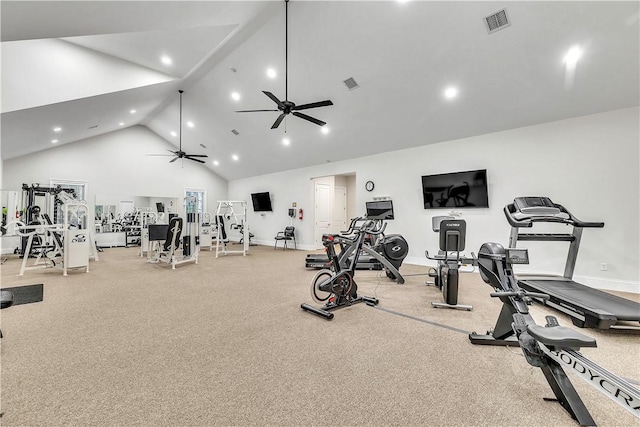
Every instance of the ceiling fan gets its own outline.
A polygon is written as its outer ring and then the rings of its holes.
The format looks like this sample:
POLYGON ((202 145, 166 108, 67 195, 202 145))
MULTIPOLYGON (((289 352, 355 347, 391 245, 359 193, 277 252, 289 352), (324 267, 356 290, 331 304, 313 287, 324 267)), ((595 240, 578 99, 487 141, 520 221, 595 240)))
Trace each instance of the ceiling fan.
MULTIPOLYGON (((168 162, 170 163, 174 162, 179 159, 188 159, 197 162, 202 163, 206 163, 202 160, 197 158, 207 158, 207 155, 189 154, 185 153, 182 149, 182 102, 183 90, 179 90, 180 104, 180 113, 179 118, 180 122, 179 137, 179 150, 175 151, 171 150, 167 150, 175 157, 168 162)), ((157 156, 170 156, 172 155, 166 154, 155 154, 157 156)), ((154 154, 150 154, 153 156, 154 154)))
POLYGON ((271 129, 276 129, 288 114, 292 114, 303 119, 311 122, 320 126, 323 126, 327 123, 298 111, 314 108, 333 105, 332 101, 328 100, 298 105, 288 100, 288 4, 289 0, 285 0, 285 100, 281 101, 274 95, 270 92, 266 91, 261 91, 277 104, 278 109, 250 110, 241 110, 235 112, 249 112, 280 111, 281 113, 271 127, 271 129))

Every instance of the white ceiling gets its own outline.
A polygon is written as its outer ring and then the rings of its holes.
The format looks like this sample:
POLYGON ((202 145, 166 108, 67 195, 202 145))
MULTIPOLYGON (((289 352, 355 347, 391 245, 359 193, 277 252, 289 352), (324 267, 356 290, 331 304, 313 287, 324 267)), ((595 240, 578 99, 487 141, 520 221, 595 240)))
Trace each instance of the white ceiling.
POLYGON ((331 99, 335 105, 303 111, 327 123, 330 133, 322 134, 319 127, 290 114, 277 130, 270 130, 278 112, 238 113, 234 110, 276 108, 263 89, 284 100, 285 5, 279 1, 159 1, 155 2, 45 1, 1 1, 2 71, 2 159, 8 159, 53 147, 51 139, 59 139, 58 146, 140 123, 177 146, 179 139, 169 134, 179 128, 178 89, 184 89, 184 121, 194 121, 194 128, 183 127, 183 149, 189 153, 210 155, 206 166, 227 179, 242 178, 525 126, 639 105, 640 57, 639 2, 549 2, 314 1, 292 0, 289 4, 289 100, 299 104, 331 99), (512 25, 489 35, 484 25, 484 18, 506 6, 512 25), (569 76, 561 58, 576 43, 584 49, 574 73, 569 76), (459 87, 459 98, 446 101, 441 94, 449 84, 459 87), (352 76, 361 86, 349 91, 342 81, 352 76), (264 73, 269 66, 276 69, 279 77, 270 80, 264 73), (164 66, 158 59, 165 54, 173 58, 173 66, 164 66), (230 98, 232 90, 241 94, 239 102, 230 98), (281 145, 284 136, 291 140, 291 146, 281 145), (58 134, 51 131, 55 125, 63 128, 58 134))

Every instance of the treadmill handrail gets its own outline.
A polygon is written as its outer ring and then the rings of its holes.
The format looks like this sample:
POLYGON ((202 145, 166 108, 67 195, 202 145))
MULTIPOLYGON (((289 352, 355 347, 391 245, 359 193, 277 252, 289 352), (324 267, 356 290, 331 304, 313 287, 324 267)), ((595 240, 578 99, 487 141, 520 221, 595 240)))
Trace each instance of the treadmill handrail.
POLYGON ((512 202, 503 208, 503 211, 510 225, 517 228, 531 228, 534 222, 553 222, 573 225, 574 227, 587 228, 604 228, 604 222, 592 222, 582 221, 577 218, 561 205, 553 203, 555 207, 559 208, 561 212, 568 215, 568 218, 564 218, 555 216, 532 215, 528 217, 519 219, 515 218, 513 214, 517 211, 517 209, 512 202))

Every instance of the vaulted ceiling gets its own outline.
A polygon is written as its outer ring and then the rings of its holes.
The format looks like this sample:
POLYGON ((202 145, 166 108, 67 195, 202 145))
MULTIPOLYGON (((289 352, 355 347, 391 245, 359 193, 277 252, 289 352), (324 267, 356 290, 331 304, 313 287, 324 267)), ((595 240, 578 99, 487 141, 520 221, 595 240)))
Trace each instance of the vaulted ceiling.
POLYGON ((206 166, 228 180, 291 169, 639 105, 640 57, 639 2, 546 2, 318 1, 293 0, 289 2, 288 61, 288 99, 298 105, 328 99, 335 105, 303 111, 327 123, 328 134, 312 123, 291 115, 276 129, 271 129, 278 112, 239 113, 235 110, 277 108, 262 90, 285 99, 285 1, 1 1, 2 96, 1 158, 9 159, 135 125, 144 125, 177 147, 179 127, 178 90, 183 89, 183 149, 189 153, 208 154, 206 166), (484 18, 506 7, 510 25, 489 34, 484 18), (583 54, 573 69, 562 61, 567 51, 578 44, 583 54), (442 95, 447 87, 457 87, 459 96, 449 100, 442 95), (360 85, 352 90, 343 82, 351 77, 360 85), (266 75, 268 67, 278 72, 274 79, 266 75), (162 55, 172 59, 171 66, 161 63, 162 55), (291 145, 281 143, 286 136, 291 145))

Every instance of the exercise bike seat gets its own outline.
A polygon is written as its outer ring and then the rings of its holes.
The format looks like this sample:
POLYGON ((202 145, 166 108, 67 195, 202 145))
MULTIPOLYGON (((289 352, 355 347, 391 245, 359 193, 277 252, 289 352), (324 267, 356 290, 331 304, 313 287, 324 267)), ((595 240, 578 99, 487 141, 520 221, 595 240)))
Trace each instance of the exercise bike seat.
POLYGON ((559 326, 546 327, 535 324, 533 325, 528 325, 527 330, 532 337, 541 343, 549 347, 564 348, 578 349, 582 347, 597 347, 596 340, 570 328, 559 326))

